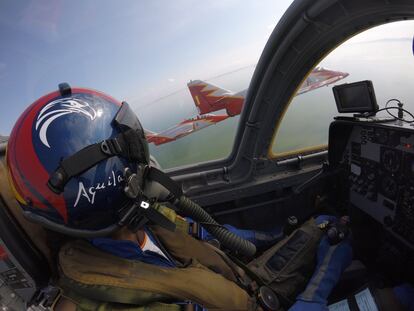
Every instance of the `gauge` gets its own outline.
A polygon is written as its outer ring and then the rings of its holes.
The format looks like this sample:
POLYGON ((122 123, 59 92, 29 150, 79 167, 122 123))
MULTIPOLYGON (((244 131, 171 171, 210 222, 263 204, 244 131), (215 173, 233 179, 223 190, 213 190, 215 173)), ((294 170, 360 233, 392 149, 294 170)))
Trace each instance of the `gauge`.
POLYGON ((387 149, 383 151, 382 156, 382 162, 384 169, 388 171, 389 172, 393 173, 397 172, 400 168, 400 153, 394 150, 388 149, 387 149))

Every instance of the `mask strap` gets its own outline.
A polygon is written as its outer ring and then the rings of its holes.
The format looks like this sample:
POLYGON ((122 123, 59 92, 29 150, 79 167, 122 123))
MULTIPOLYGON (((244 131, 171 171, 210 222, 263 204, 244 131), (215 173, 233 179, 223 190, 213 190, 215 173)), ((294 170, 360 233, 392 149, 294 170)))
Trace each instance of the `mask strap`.
POLYGON ((139 147, 140 137, 137 131, 129 129, 119 134, 114 138, 105 140, 101 142, 87 146, 74 154, 62 160, 54 173, 52 173, 48 181, 48 187, 54 192, 58 194, 63 192, 64 188, 71 178, 81 174, 96 165, 100 162, 114 156, 120 156, 130 161, 145 162, 145 156, 143 153, 140 145, 139 147))

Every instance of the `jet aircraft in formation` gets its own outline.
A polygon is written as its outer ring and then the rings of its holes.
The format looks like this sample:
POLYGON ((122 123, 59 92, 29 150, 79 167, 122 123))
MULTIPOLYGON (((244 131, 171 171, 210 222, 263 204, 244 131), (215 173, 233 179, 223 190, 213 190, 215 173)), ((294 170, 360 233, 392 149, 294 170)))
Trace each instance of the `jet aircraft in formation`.
MULTIPOLYGON (((214 124, 221 122, 230 117, 236 116, 240 114, 246 97, 247 89, 241 91, 236 93, 230 91, 200 80, 194 80, 187 84, 195 105, 199 111, 199 115, 181 122, 159 133, 146 130, 146 134, 148 142, 157 145, 165 144, 183 137, 214 124), (225 114, 214 114, 210 113, 221 110, 225 110, 225 114)), ((317 89, 323 86, 327 86, 345 78, 350 74, 344 72, 329 70, 322 67, 315 67, 311 72, 296 93, 298 95, 317 89)))

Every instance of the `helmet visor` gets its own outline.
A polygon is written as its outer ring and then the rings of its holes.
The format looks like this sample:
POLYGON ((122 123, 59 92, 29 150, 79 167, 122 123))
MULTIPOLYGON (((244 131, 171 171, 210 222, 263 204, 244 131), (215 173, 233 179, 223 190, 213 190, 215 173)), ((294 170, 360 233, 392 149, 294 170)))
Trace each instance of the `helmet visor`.
POLYGON ((125 138, 130 147, 130 151, 135 149, 140 155, 140 162, 149 163, 149 150, 147 140, 146 142, 145 132, 138 118, 127 102, 123 101, 121 107, 115 117, 113 121, 116 126, 123 132, 128 132, 128 130, 132 130, 136 132, 138 136, 125 135, 124 139, 125 138))
POLYGON ((126 102, 122 102, 122 105, 115 117, 113 122, 122 130, 125 130, 125 128, 132 129, 142 133, 144 133, 144 132, 143 128, 136 115, 130 107, 128 103, 126 102))

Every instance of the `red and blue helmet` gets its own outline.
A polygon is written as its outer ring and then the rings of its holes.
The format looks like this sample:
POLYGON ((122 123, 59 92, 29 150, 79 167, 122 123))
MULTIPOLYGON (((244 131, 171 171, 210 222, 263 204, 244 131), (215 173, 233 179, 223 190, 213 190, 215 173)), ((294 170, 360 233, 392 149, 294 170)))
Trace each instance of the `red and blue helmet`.
POLYGON ((20 117, 14 127, 10 136, 7 149, 7 162, 10 184, 26 216, 52 229, 59 228, 97 232, 115 224, 121 217, 120 211, 131 204, 124 191, 124 173, 127 168, 132 172, 137 172, 139 164, 147 165, 149 161, 148 146, 139 120, 126 103, 118 101, 100 92, 83 88, 70 88, 68 84, 61 84, 58 91, 45 95, 30 105, 20 117))

